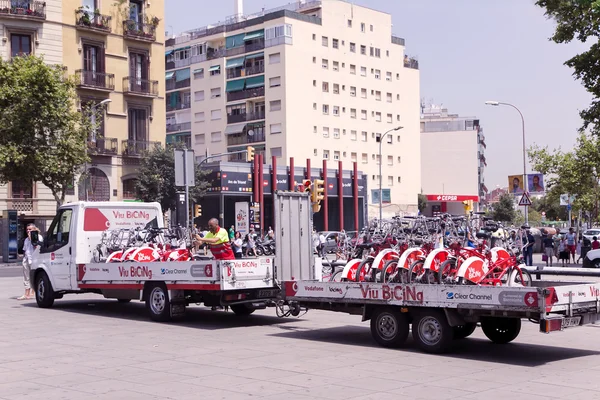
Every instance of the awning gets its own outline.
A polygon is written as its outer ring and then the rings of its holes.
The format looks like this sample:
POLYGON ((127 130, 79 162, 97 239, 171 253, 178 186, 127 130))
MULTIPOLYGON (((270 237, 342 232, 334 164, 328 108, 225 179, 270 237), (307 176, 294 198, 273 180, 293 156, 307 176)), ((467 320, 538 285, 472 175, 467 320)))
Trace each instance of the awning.
POLYGON ((230 92, 243 90, 246 80, 244 79, 238 79, 240 80, 236 80, 228 81, 226 87, 226 92, 230 92))
POLYGON ((251 59, 262 57, 264 57, 264 52, 259 52, 261 53, 257 53, 249 55, 246 56, 246 60, 251 59))
POLYGON ((215 71, 220 70, 220 65, 213 65, 215 66, 211 66, 208 71, 211 72, 215 71))
POLYGON ((245 35, 243 40, 246 41, 247 41, 264 37, 264 31, 262 30, 260 31, 251 32, 245 35))
POLYGON ((232 124, 227 126, 224 133, 227 135, 233 134, 242 133, 246 125, 246 123, 240 123, 238 124, 232 124))
POLYGON ((172 50, 167 51, 165 52, 165 56, 171 55, 174 51, 172 50))
POLYGON ((238 58, 230 59, 226 61, 226 68, 233 68, 243 66, 245 58, 246 57, 240 57, 238 58))
POLYGON ((193 71, 195 75, 197 73, 202 73, 204 70, 204 68, 197 68, 199 69, 196 69, 193 71))
POLYGON ((191 46, 187 46, 183 48, 178 48, 173 51, 179 51, 186 50, 191 48, 191 46))
POLYGON ((174 71, 169 71, 171 72, 166 72, 165 78, 167 79, 167 80, 172 78, 173 77, 175 73, 174 71))
POLYGON ((183 81, 190 78, 190 69, 188 68, 180 70, 178 70, 176 72, 176 81, 183 81))
POLYGON ((264 86, 265 78, 264 80, 264 75, 260 75, 260 76, 251 77, 246 79, 246 89, 250 89, 264 86))

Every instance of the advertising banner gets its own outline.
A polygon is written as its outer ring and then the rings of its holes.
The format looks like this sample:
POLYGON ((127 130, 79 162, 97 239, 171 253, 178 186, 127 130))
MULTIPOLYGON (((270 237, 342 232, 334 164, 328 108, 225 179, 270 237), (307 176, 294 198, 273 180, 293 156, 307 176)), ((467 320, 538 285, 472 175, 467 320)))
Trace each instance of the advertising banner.
POLYGON ((535 174, 530 174, 527 176, 528 180, 528 191, 531 193, 543 193, 545 190, 544 183, 543 174, 537 173, 535 174))
POLYGON ((514 194, 522 194, 524 193, 524 189, 523 176, 521 175, 512 175, 508 176, 508 189, 509 193, 514 194))
POLYGON ((235 230, 245 236, 249 231, 249 202, 235 202, 235 230))
POLYGON ((158 227, 158 219, 163 217, 158 215, 158 210, 154 207, 141 207, 142 203, 131 203, 131 208, 119 208, 114 206, 105 208, 95 207, 86 207, 84 213, 84 231, 92 231, 101 232, 110 229, 142 228, 150 224, 151 226, 158 227))

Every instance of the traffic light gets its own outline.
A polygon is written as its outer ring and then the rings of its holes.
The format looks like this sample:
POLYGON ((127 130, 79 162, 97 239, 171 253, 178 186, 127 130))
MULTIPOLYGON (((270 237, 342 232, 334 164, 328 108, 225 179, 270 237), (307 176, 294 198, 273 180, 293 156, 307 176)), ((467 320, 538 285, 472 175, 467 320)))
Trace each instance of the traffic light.
POLYGON ((473 210, 473 200, 466 200, 462 202, 463 204, 464 209, 466 213, 467 213, 473 210))
POLYGON ((251 162, 254 160, 255 152, 255 148, 252 146, 247 146, 246 159, 247 162, 251 162))
POLYGON ((200 204, 196 204, 194 208, 194 218, 200 217, 202 214, 202 208, 200 204))
POLYGON ((324 198, 324 194, 325 190, 324 185, 324 180, 315 179, 312 185, 311 200, 313 204, 313 212, 318 212, 320 209, 320 203, 324 198))
POLYGON ((311 187, 312 183, 309 179, 305 179, 303 182, 302 186, 303 190, 301 191, 310 193, 311 191, 311 187))

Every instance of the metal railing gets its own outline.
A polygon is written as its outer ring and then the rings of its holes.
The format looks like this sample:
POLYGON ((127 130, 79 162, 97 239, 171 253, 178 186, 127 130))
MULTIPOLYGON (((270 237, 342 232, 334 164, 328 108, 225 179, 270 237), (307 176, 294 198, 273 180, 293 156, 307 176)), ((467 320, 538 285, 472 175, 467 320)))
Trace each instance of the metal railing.
POLYGON ((260 39, 258 40, 257 40, 253 43, 247 44, 244 46, 245 52, 250 52, 264 49, 265 47, 265 43, 264 39, 260 39))
POLYGON ((191 130, 191 122, 184 122, 186 123, 182 123, 167 125, 166 128, 166 132, 169 133, 177 132, 182 131, 186 131, 191 130))
POLYGON ((265 136, 264 131, 260 133, 256 133, 251 136, 246 133, 235 134, 227 136, 227 146, 239 145, 249 143, 265 142, 265 136))
POLYGON ((177 103, 174 105, 167 103, 166 108, 166 112, 178 110, 188 109, 191 107, 191 103, 189 102, 180 102, 182 103, 177 103))
POLYGON ((264 72, 264 65, 256 65, 254 66, 245 68, 245 75, 248 76, 265 73, 264 72))
POLYGON ((108 33, 111 32, 110 22, 112 18, 111 16, 107 15, 98 14, 90 11, 76 10, 76 25, 82 28, 91 29, 108 33))
POLYGON ((414 69, 419 69, 419 63, 417 59, 413 58, 405 58, 404 61, 404 67, 414 69))
POLYGON ((398 45, 405 46, 405 39, 403 38, 397 37, 392 35, 391 40, 392 44, 396 44, 398 45))
POLYGON ((75 75, 78 82, 78 86, 108 90, 114 90, 115 86, 114 81, 114 74, 104 73, 93 71, 84 70, 80 69, 75 71, 75 75))
POLYGON ((225 49, 208 49, 207 54, 207 60, 210 60, 219 58, 224 57, 226 53, 225 49))
POLYGON ((263 111, 259 112, 255 112, 240 114, 228 114, 227 117, 227 123, 231 124, 232 123, 236 123, 257 120, 261 120, 265 119, 265 113, 266 112, 263 111))
POLYGON ((265 90, 264 86, 251 89, 246 89, 241 91, 229 92, 227 94, 227 101, 235 101, 255 97, 261 97, 265 95, 265 90))
POLYGON ((229 68, 231 69, 227 69, 227 79, 231 79, 241 77, 243 69, 237 69, 229 68))
POLYGON ((0 14, 12 16, 20 18, 46 19, 46 1, 14 0, 0 0, 0 14))
POLYGON ((160 142, 150 141, 124 140, 122 142, 122 155, 127 156, 137 157, 141 156, 145 154, 154 148, 162 146, 160 142))
POLYGON ((175 60, 175 68, 179 68, 187 66, 189 66, 191 61, 191 58, 185 58, 187 59, 175 60))
POLYGON ((118 154, 118 139, 112 138, 102 137, 104 138, 99 138, 94 141, 88 141, 88 146, 89 152, 93 154, 116 155, 118 154))
POLYGON ((187 79, 179 81, 177 81, 174 79, 170 79, 166 81, 166 90, 171 90, 185 88, 190 87, 191 82, 189 77, 187 79))
POLYGON ((158 96, 158 81, 154 80, 141 79, 133 76, 123 77, 123 91, 128 93, 144 95, 151 96, 158 96))
POLYGON ((127 37, 147 41, 156 41, 156 26, 153 24, 143 23, 137 22, 133 20, 127 20, 123 22, 123 35, 127 37))

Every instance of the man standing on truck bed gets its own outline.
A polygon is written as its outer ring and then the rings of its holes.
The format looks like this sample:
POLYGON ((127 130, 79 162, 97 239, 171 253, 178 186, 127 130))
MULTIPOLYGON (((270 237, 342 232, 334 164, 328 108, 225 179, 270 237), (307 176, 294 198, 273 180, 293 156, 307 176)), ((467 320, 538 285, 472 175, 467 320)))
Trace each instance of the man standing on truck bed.
POLYGON ((209 231, 203 238, 196 239, 201 243, 205 243, 209 245, 212 254, 216 260, 235 260, 235 257, 231 247, 227 230, 219 226, 219 221, 215 218, 211 218, 208 223, 209 231))

